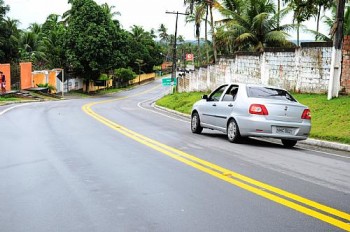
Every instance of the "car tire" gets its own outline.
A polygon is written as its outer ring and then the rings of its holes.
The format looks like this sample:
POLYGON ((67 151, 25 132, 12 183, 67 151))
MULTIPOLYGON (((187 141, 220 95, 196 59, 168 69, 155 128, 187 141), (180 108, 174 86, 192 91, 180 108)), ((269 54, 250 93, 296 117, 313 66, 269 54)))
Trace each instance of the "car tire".
POLYGON ((239 128, 235 120, 233 119, 231 119, 227 125, 227 137, 230 143, 236 143, 240 141, 241 137, 239 130, 239 128))
POLYGON ((202 132, 203 128, 200 124, 200 120, 199 116, 197 112, 195 112, 192 114, 191 121, 191 129, 192 133, 200 134, 202 132))
POLYGON ((283 139, 281 140, 283 145, 285 146, 283 147, 290 148, 291 148, 295 146, 297 142, 297 140, 293 140, 283 139))

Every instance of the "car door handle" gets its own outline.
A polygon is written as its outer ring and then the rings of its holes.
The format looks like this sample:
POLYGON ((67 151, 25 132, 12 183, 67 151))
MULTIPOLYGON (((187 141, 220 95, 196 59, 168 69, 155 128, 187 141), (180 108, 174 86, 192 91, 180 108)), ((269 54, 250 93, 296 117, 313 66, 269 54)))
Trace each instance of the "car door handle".
POLYGON ((216 106, 215 102, 212 106, 216 106))
POLYGON ((233 104, 229 104, 228 107, 233 107, 233 104))

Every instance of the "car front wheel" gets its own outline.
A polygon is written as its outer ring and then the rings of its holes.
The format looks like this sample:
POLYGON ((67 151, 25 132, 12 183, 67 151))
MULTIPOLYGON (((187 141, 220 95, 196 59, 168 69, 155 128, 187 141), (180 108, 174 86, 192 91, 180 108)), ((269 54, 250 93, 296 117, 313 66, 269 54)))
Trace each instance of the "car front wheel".
POLYGON ((199 116, 197 112, 195 112, 192 114, 191 123, 191 129, 192 133, 200 134, 202 132, 203 128, 200 124, 200 120, 199 116))
POLYGON ((281 140, 283 145, 285 146, 283 147, 290 148, 291 148, 295 146, 297 142, 297 140, 291 140, 283 139, 281 140))
POLYGON ((240 135, 239 128, 235 120, 233 119, 231 119, 228 124, 227 129, 227 136, 229 141, 233 143, 237 142, 239 141, 241 137, 240 135))

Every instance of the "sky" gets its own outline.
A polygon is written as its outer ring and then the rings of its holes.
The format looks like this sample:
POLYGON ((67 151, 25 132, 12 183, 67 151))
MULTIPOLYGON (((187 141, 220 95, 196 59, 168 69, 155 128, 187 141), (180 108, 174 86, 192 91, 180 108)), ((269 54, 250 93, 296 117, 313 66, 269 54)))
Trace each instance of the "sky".
MULTIPOLYGON (((185 7, 182 0, 94 0, 99 4, 108 3, 109 6, 115 6, 114 11, 116 12, 120 12, 121 15, 115 17, 121 24, 124 29, 129 30, 132 25, 142 26, 147 31, 153 29, 157 30, 162 22, 168 29, 168 34, 174 34, 175 30, 176 15, 170 14, 166 14, 166 11, 184 13, 186 8, 185 7)), ((17 19, 21 22, 20 27, 22 29, 26 29, 30 24, 35 22, 40 24, 44 23, 48 15, 53 13, 61 15, 69 9, 70 9, 70 4, 68 4, 68 0, 4 0, 5 4, 10 5, 10 12, 7 14, 10 18, 17 19)), ((178 35, 183 35, 187 39, 194 39, 194 24, 185 24, 185 16, 179 14, 178 23, 178 35)))
MULTIPOLYGON (((161 23, 165 24, 169 34, 174 34, 175 28, 176 15, 172 14, 166 14, 166 12, 175 12, 184 13, 186 8, 183 4, 184 0, 94 0, 99 4, 108 3, 109 6, 115 6, 114 11, 120 13, 121 15, 115 17, 119 21, 124 29, 129 30, 132 25, 142 26, 147 32, 154 28, 156 32, 161 23)), ((22 29, 26 29, 30 24, 35 22, 40 24, 44 23, 48 15, 54 13, 60 15, 70 9, 70 4, 68 4, 68 0, 4 0, 5 4, 10 5, 10 12, 7 14, 10 18, 17 19, 21 22, 20 27, 22 29)), ((178 35, 183 35, 186 40, 194 40, 194 25, 191 23, 185 24, 185 16, 179 14, 178 25, 178 35)), ((316 24, 313 19, 304 24, 312 29, 316 29, 316 24)), ((313 39, 313 36, 301 32, 301 40, 306 40, 313 39)), ((296 39, 296 33, 291 33, 291 39, 296 39)), ((292 19, 288 19, 289 23, 291 23, 292 19)), ((324 31, 320 31, 326 34, 329 34, 324 31)), ((203 31, 201 34, 204 35, 203 31)))

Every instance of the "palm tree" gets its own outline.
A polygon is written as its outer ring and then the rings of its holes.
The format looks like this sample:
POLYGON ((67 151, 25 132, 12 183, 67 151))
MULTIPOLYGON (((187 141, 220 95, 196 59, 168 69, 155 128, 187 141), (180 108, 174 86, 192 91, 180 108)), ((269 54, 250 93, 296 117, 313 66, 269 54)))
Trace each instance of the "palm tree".
POLYGON ((131 28, 131 32, 130 32, 133 37, 134 40, 141 43, 145 41, 144 40, 148 38, 148 36, 152 36, 151 35, 148 31, 147 33, 142 26, 133 25, 131 28))
POLYGON ((101 5, 102 8, 105 13, 110 16, 111 20, 112 19, 116 16, 120 16, 121 15, 120 12, 113 12, 113 8, 114 10, 115 6, 109 6, 108 3, 105 3, 101 5))
POLYGON ((214 55, 213 60, 214 64, 216 62, 217 58, 216 39, 213 14, 213 8, 217 7, 218 6, 218 2, 215 0, 184 0, 185 5, 188 5, 188 9, 191 14, 193 13, 193 10, 195 6, 202 5, 206 8, 205 27, 205 40, 207 43, 207 23, 210 22, 212 38, 212 47, 214 55), (208 22, 208 16, 210 16, 210 20, 208 22))
POLYGON ((206 59, 208 64, 209 62, 209 50, 207 44, 207 28, 208 8, 206 4, 195 5, 194 13, 187 16, 186 18, 186 22, 194 22, 195 26, 195 33, 197 40, 197 50, 198 48, 197 55, 197 61, 199 61, 199 58, 201 54, 200 47, 201 47, 200 42, 200 32, 201 22, 204 21, 205 23, 205 35, 206 59))
POLYGON ((25 31, 27 32, 22 32, 20 39, 20 50, 21 60, 24 61, 29 61, 33 63, 34 67, 39 67, 43 66, 43 63, 47 62, 45 51, 45 47, 44 44, 39 35, 34 32, 30 31, 25 31))
POLYGON ((161 24, 158 30, 157 31, 159 34, 160 42, 163 43, 167 43, 169 38, 168 39, 169 35, 167 31, 168 30, 164 24, 161 24))
MULTIPOLYGON (((324 16, 323 18, 324 20, 323 21, 327 26, 329 28, 330 34, 328 35, 323 34, 319 32, 312 30, 306 30, 309 32, 315 35, 318 40, 325 41, 330 41, 331 43, 332 39, 331 37, 332 35, 332 28, 336 19, 336 9, 337 11, 336 5, 333 5, 331 8, 331 16, 324 16)), ((343 27, 344 31, 343 34, 346 35, 350 35, 350 6, 346 6, 344 16, 344 21, 343 27)))
POLYGON ((7 50, 5 53, 5 60, 13 62, 16 62, 18 58, 18 48, 20 35, 20 31, 18 28, 19 21, 15 19, 12 19, 8 17, 5 21, 4 19, 4 27, 7 31, 9 36, 7 43, 8 43, 7 50))
POLYGON ((6 15, 6 11, 7 13, 10 9, 8 5, 5 5, 5 4, 4 0, 0 0, 0 20, 3 20, 5 15, 6 15))
POLYGON ((119 11, 115 12, 112 10, 116 7, 114 6, 109 6, 108 3, 105 3, 101 5, 102 9, 109 17, 115 24, 119 26, 119 21, 115 19, 116 16, 120 16, 121 15, 119 11))
MULTIPOLYGON (((336 3, 332 0, 316 0, 316 3, 318 7, 317 10, 317 18, 316 22, 317 22, 316 30, 317 34, 319 32, 319 28, 321 12, 322 9, 322 7, 325 12, 326 10, 331 8, 336 3)), ((317 35, 316 38, 317 40, 317 35)))
POLYGON ((297 44, 299 47, 300 35, 300 29, 302 25, 302 22, 307 21, 311 17, 316 14, 317 10, 317 6, 314 3, 314 1, 300 0, 285 0, 286 3, 288 3, 286 10, 291 11, 293 11, 293 22, 296 22, 297 36, 297 44))
POLYGON ((243 50, 264 51, 265 47, 280 46, 291 46, 291 43, 287 39, 288 34, 285 32, 293 27, 290 25, 278 25, 278 19, 280 15, 275 13, 275 5, 269 1, 271 0, 248 0, 245 5, 240 7, 238 11, 233 9, 228 9, 222 6, 218 9, 223 15, 225 19, 221 21, 222 25, 219 31, 220 38, 227 37, 234 42, 231 44, 225 44, 231 52, 233 47, 237 50, 243 50))

